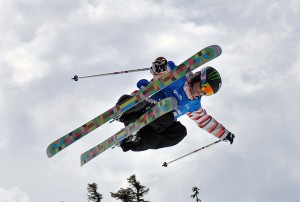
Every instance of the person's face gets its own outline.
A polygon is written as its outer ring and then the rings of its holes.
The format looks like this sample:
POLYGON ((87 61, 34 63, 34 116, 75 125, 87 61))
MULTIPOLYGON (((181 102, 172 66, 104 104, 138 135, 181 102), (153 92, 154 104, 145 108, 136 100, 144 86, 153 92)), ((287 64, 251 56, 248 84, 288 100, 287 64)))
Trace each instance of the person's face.
POLYGON ((196 82, 195 84, 194 82, 193 88, 192 86, 191 92, 194 98, 195 97, 199 97, 205 95, 205 94, 201 89, 201 87, 200 82, 196 82))

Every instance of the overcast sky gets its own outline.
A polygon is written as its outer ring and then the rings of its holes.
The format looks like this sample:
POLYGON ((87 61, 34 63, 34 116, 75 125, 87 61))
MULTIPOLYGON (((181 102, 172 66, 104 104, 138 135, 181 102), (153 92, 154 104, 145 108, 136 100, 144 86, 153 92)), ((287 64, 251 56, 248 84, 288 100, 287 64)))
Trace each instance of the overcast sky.
POLYGON ((97 183, 104 202, 116 201, 109 194, 127 185, 126 179, 134 173, 141 183, 151 189, 144 199, 155 202, 176 201, 196 201, 190 197, 194 186, 201 188, 200 197, 202 201, 259 202, 296 202, 300 201, 300 133, 299 115, 300 81, 300 38, 299 15, 300 5, 299 0, 251 1, 218 0, 206 1, 110 0, 75 0, 71 1, 51 0, 0 0, 0 122, 1 126, 0 141, 0 202, 77 202, 87 201, 86 192, 87 183, 97 183), (122 129, 122 123, 107 123, 49 160, 46 154, 46 148, 50 143, 112 107, 120 95, 134 91, 136 83, 140 78, 151 79, 150 72, 143 72, 74 81, 70 79, 75 74, 86 75, 149 67, 155 57, 162 56, 179 64, 204 47, 217 44, 223 48, 222 56, 209 63, 220 71, 223 81, 222 89, 215 96, 202 98, 202 104, 206 111, 236 135, 235 144, 221 143, 173 164, 166 168, 160 166, 164 163, 215 141, 214 137, 196 126, 194 122, 185 117, 178 119, 187 127, 188 135, 183 141, 174 147, 137 153, 129 152, 123 153, 120 148, 107 151, 81 168, 79 155, 122 129))

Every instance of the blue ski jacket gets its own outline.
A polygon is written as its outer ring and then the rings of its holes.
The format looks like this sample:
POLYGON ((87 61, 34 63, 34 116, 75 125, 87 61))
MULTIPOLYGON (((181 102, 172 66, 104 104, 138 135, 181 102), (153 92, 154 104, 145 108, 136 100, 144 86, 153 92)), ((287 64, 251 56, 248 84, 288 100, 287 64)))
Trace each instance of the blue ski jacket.
MULTIPOLYGON (((171 84, 163 89, 152 96, 152 99, 157 100, 155 101, 161 100, 168 97, 173 97, 177 99, 178 105, 176 109, 174 111, 174 115, 176 121, 180 116, 181 116, 187 113, 188 112, 193 112, 199 110, 201 107, 201 98, 198 98, 193 100, 189 99, 184 89, 184 86, 187 85, 187 76, 185 76, 171 84)), ((174 70, 175 66, 174 62, 170 61, 168 61, 168 66, 170 70, 174 70)))
POLYGON ((151 97, 155 100, 160 100, 169 97, 175 97, 178 103, 177 107, 174 111, 175 120, 176 120, 181 116, 187 113, 188 112, 193 112, 199 110, 201 107, 201 98, 190 100, 187 96, 184 90, 184 86, 187 81, 186 82, 186 77, 182 77, 182 78, 176 81, 160 91, 153 96, 151 97))

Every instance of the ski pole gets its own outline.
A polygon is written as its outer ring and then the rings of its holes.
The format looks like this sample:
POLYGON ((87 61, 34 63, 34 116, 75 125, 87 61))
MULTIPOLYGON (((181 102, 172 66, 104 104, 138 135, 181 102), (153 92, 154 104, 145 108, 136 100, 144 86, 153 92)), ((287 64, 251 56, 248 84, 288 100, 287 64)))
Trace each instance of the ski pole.
POLYGON ((114 72, 108 73, 98 74, 94 75, 84 76, 79 77, 78 75, 74 75, 74 77, 72 78, 74 81, 78 81, 79 79, 84 78, 96 77, 101 76, 114 75, 118 74, 129 73, 141 71, 146 71, 151 69, 149 68, 142 68, 138 69, 129 70, 114 72))
POLYGON ((164 162, 162 166, 166 167, 170 164, 185 157, 197 152, 211 146, 220 142, 222 140, 218 140, 218 141, 212 143, 196 150, 185 155, 178 158, 167 163, 168 162, 164 162))

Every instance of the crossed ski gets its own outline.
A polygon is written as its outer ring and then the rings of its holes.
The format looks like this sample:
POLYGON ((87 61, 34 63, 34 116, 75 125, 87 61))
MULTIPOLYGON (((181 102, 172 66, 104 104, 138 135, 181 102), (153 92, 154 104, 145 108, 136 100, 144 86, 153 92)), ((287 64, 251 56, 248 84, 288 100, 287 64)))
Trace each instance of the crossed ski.
POLYGON ((174 98, 167 98, 157 103, 135 121, 132 123, 128 125, 117 133, 109 138, 98 145, 87 151, 81 155, 81 166, 83 165, 97 156, 102 153, 109 148, 115 145, 123 140, 127 137, 136 132, 161 116, 171 111, 177 107, 177 100, 174 98))
POLYGON ((213 45, 205 48, 201 50, 182 63, 178 66, 158 80, 155 80, 151 82, 144 88, 138 91, 135 96, 124 101, 108 110, 85 124, 64 136, 58 139, 52 143, 47 147, 47 154, 49 158, 53 156, 65 148, 78 140, 97 128, 112 119, 120 115, 126 111, 140 102, 144 100, 165 87, 189 73, 198 67, 217 57, 221 55, 222 51, 218 45, 213 45))

